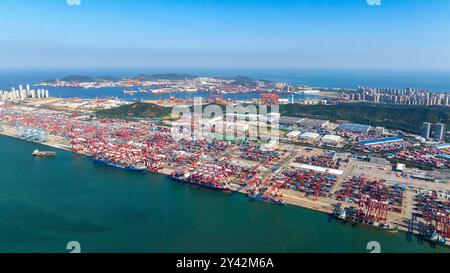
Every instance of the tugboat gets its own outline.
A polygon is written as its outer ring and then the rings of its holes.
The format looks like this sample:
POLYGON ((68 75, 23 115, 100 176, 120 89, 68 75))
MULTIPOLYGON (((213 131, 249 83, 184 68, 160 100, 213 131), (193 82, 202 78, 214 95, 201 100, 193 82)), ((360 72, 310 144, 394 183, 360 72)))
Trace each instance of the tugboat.
POLYGON ((33 157, 34 156, 47 157, 52 157, 56 156, 56 152, 50 151, 40 151, 37 149, 32 152, 33 157))

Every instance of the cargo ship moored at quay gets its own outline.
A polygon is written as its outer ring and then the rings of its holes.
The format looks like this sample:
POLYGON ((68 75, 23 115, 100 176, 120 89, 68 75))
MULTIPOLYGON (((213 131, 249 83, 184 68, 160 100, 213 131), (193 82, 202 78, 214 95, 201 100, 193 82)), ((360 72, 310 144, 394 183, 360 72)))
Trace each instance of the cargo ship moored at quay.
POLYGON ((353 225, 363 227, 380 231, 387 233, 397 233, 399 230, 398 226, 390 224, 373 221, 366 220, 362 217, 359 217, 357 213, 353 209, 349 208, 342 208, 339 206, 332 214, 335 218, 341 221, 347 222, 353 225))
POLYGON ((124 170, 129 171, 140 172, 145 171, 148 169, 144 166, 134 165, 125 166, 99 157, 93 157, 92 160, 96 163, 113 167, 119 168, 124 170))
POLYGON ((200 179, 196 179, 195 174, 187 172, 186 173, 182 172, 176 172, 172 173, 171 178, 175 181, 177 181, 183 183, 191 184, 210 189, 221 191, 229 191, 230 189, 228 184, 223 182, 215 181, 212 177, 210 180, 206 181, 200 179))
POLYGON ((269 195, 264 195, 263 193, 259 193, 256 191, 248 193, 248 196, 250 199, 259 201, 271 204, 280 205, 286 205, 286 202, 280 198, 269 195))

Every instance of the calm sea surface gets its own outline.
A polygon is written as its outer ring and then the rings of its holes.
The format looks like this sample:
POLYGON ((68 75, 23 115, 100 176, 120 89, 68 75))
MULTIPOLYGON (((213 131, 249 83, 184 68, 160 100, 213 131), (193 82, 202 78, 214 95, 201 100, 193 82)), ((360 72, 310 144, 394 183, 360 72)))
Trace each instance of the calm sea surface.
POLYGON ((30 155, 34 148, 49 150, 51 148, 0 135, 0 252, 68 252, 65 245, 70 241, 79 241, 84 252, 368 252, 365 247, 369 241, 379 241, 384 252, 450 252, 448 248, 434 247, 415 236, 408 237, 406 233, 388 234, 362 228, 357 228, 332 220, 328 215, 292 206, 283 207, 252 201, 240 194, 216 192, 176 183, 162 175, 133 173, 94 163, 89 158, 58 150, 57 158, 38 158, 30 155))
POLYGON ((119 77, 132 76, 144 73, 146 74, 169 73, 184 73, 201 76, 212 76, 231 77, 239 75, 246 76, 257 79, 288 82, 295 84, 319 87, 355 88, 359 85, 378 87, 401 88, 410 87, 427 89, 433 91, 446 91, 450 92, 450 71, 387 71, 375 70, 371 71, 367 70, 325 70, 303 69, 222 69, 163 68, 159 69, 126 69, 104 70, 62 70, 54 71, 44 70, 40 71, 24 70, 8 71, 4 70, 0 70, 0 89, 9 90, 12 86, 16 86, 27 83, 34 84, 49 79, 62 78, 69 75, 103 76, 107 75, 119 77))

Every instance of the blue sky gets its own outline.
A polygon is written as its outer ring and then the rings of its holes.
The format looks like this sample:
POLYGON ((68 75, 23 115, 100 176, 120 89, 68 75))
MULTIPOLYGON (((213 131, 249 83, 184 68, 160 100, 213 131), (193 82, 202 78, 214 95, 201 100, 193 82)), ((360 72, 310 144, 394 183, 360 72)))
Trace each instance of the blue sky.
POLYGON ((382 6, 369 6, 365 0, 242 0, 238 1, 232 0, 81 0, 81 6, 70 6, 63 0, 3 0, 0 9, 0 68, 112 68, 173 67, 256 68, 309 68, 450 70, 450 0, 381 0, 382 6))

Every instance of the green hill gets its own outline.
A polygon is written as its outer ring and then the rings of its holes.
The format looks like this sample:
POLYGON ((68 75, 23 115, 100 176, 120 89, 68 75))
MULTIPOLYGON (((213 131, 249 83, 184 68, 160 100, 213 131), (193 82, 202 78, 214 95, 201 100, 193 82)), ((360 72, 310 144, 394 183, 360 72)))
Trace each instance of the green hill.
POLYGON ((187 74, 167 73, 163 74, 154 74, 150 75, 142 74, 135 77, 134 78, 134 79, 142 81, 162 80, 177 80, 192 79, 196 77, 196 76, 191 75, 187 74))
POLYGON ((131 104, 122 106, 115 108, 97 111, 96 114, 97 117, 101 117, 120 118, 124 119, 133 118, 165 118, 169 116, 171 112, 171 108, 160 106, 155 104, 147 103, 136 102, 131 104))
POLYGON ((382 126, 393 129, 398 129, 414 133, 419 133, 422 122, 429 122, 434 123, 439 122, 447 124, 447 128, 450 128, 450 107, 438 106, 428 107, 422 106, 387 105, 360 103, 346 103, 348 104, 328 105, 304 105, 296 104, 280 105, 280 112, 282 116, 307 117, 311 118, 326 119, 334 121, 339 120, 346 120, 357 123, 362 123, 377 126, 382 126))
MULTIPOLYGON (((120 79, 115 77, 109 76, 105 76, 93 77, 81 75, 70 75, 61 79, 61 81, 68 82, 90 82, 88 83, 103 81, 110 81, 115 82, 120 80, 120 79)), ((49 79, 42 82, 49 83, 55 83, 56 81, 56 79, 49 79)))

